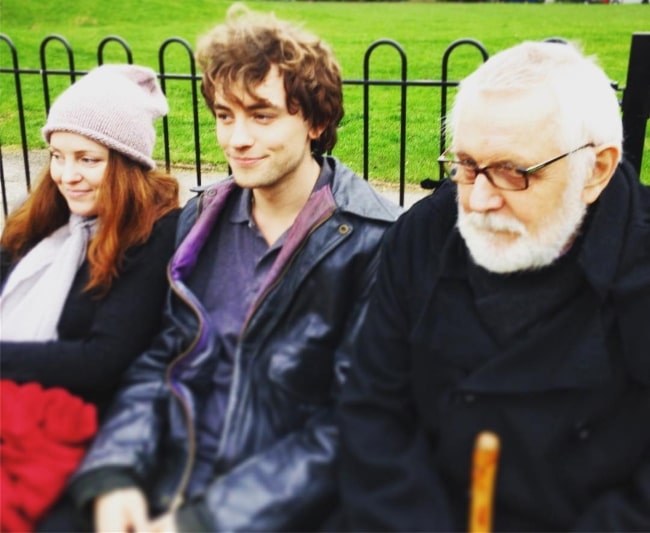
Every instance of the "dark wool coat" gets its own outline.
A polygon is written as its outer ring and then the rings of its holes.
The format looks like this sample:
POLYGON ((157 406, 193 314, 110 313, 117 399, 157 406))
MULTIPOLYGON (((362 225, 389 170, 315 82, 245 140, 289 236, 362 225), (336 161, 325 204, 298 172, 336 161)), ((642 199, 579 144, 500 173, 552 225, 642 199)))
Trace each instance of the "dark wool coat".
POLYGON ((650 530, 650 211, 650 189, 640 185, 630 166, 623 162, 589 214, 583 232, 570 253, 545 270, 505 276, 489 274, 472 263, 456 225, 455 185, 448 183, 412 208, 387 232, 377 283, 343 395, 340 418, 343 445, 340 478, 348 524, 352 530, 467 530, 471 461, 474 439, 481 430, 496 431, 502 442, 497 474, 493 529, 527 531, 575 530, 606 531, 650 530), (476 279, 488 280, 500 292, 477 291, 476 279), (505 341, 493 332, 506 330, 512 324, 515 332, 505 341), (516 330, 521 315, 538 317, 516 330), (543 309, 546 300, 559 304, 543 309))
MULTIPOLYGON (((1 377, 22 383, 35 381, 46 387, 62 387, 97 406, 102 413, 112 399, 122 374, 139 353, 146 348, 159 327, 165 295, 167 291, 166 266, 174 251, 176 224, 180 210, 174 210, 156 223, 148 240, 141 245, 130 248, 127 252, 118 277, 105 297, 98 300, 92 293, 83 290, 88 281, 89 266, 87 261, 83 263, 76 276, 65 303, 58 325, 58 340, 46 342, 0 342, 1 377)), ((7 254, 3 254, 2 282, 4 282, 10 268, 7 254)))

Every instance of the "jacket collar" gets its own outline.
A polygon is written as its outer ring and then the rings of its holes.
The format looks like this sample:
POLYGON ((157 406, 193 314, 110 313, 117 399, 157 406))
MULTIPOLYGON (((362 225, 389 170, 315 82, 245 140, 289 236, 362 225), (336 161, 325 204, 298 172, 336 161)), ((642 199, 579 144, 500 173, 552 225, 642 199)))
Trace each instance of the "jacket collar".
POLYGON ((334 173, 331 188, 338 209, 345 212, 364 218, 386 222, 393 222, 402 211, 400 207, 384 198, 365 180, 359 178, 351 169, 334 157, 330 156, 323 156, 323 164, 330 165, 334 173))
POLYGON ((173 281, 185 278, 194 268, 201 250, 209 237, 219 215, 222 211, 228 197, 236 186, 232 178, 218 183, 206 190, 202 197, 202 208, 196 221, 173 255, 170 265, 170 276, 173 281))
MULTIPOLYGON (((309 234, 335 211, 336 205, 329 186, 324 186, 312 193, 307 202, 288 231, 285 241, 268 274, 259 292, 262 297, 270 290, 286 266, 291 260, 309 234)), ((246 323, 256 307, 252 306, 245 321, 246 323)))
MULTIPOLYGON (((323 212, 336 210, 348 213, 364 218, 388 222, 393 222, 402 209, 382 197, 364 180, 358 178, 352 170, 332 156, 323 156, 321 164, 328 165, 333 175, 330 184, 319 188, 313 192, 287 239, 285 245, 289 249, 295 250, 293 243, 312 218, 320 218, 323 212)), ((197 220, 177 249, 172 259, 170 271, 173 280, 183 279, 193 270, 201 250, 208 238, 230 194, 237 186, 231 177, 211 186, 204 191, 200 201, 202 207, 197 220)))
POLYGON ((629 235, 630 220, 636 215, 633 210, 634 198, 637 193, 638 183, 632 183, 633 178, 622 166, 617 171, 595 204, 591 207, 588 219, 583 227, 584 239, 580 253, 579 262, 589 282, 603 299, 612 286, 620 263, 625 252, 626 240, 629 235))

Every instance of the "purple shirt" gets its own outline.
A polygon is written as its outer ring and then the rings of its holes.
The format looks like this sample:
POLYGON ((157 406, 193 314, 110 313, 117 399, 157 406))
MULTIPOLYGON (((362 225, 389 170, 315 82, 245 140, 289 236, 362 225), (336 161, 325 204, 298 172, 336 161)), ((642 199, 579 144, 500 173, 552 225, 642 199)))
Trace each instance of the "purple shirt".
POLYGON ((247 314, 284 241, 284 234, 270 248, 251 217, 251 191, 236 189, 230 198, 221 219, 201 252, 201 259, 188 282, 205 308, 211 321, 210 331, 216 336, 217 356, 218 360, 213 380, 213 390, 202 407, 197 422, 197 438, 198 442, 196 462, 188 490, 189 495, 202 490, 213 476, 213 468, 226 411, 233 370, 233 364, 238 341, 247 314))

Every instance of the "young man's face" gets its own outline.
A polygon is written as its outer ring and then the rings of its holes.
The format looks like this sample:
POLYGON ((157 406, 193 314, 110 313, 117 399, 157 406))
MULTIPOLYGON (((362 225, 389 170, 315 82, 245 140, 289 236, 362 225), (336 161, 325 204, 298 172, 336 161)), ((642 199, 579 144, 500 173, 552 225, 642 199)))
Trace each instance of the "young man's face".
MULTIPOLYGON (((588 204, 582 199, 586 177, 570 174, 570 156, 552 164, 531 176, 528 189, 520 191, 506 191, 495 188, 483 174, 478 174, 475 184, 458 184, 459 229, 475 261, 488 270, 505 273, 545 266, 557 259, 573 238, 583 219, 588 204)), ((471 108, 461 114, 454 136, 454 150, 460 158, 474 160, 479 167, 508 162, 519 168, 527 168, 567 151, 557 144, 554 122, 549 118, 553 116, 554 103, 542 90, 525 95, 497 95, 476 97, 471 108)))
POLYGON ((234 88, 235 99, 227 99, 217 90, 214 103, 215 107, 217 139, 226 156, 236 182, 240 187, 272 189, 287 187, 301 176, 312 160, 310 149, 311 140, 318 138, 322 130, 311 128, 304 118, 302 112, 290 115, 286 105, 286 94, 282 78, 279 73, 277 67, 273 66, 261 84, 246 91, 242 86, 234 88))

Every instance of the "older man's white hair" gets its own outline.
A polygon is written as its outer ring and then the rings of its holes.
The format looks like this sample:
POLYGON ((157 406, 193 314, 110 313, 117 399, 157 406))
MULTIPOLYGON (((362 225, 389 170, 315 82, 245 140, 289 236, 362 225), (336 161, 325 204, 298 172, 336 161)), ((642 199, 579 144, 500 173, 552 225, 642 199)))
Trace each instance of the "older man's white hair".
MULTIPOLYGON (((583 55, 575 44, 560 42, 533 42, 527 41, 494 55, 461 82, 447 125, 453 137, 461 111, 473 102, 475 96, 482 94, 514 94, 535 90, 541 86, 547 88, 557 104, 557 111, 553 118, 556 127, 558 143, 568 151, 586 142, 592 142, 597 146, 601 144, 613 144, 622 151, 623 133, 619 102, 610 80, 594 58, 583 55)), ((593 165, 594 155, 592 151, 582 151, 571 158, 571 168, 576 175, 585 175, 579 169, 593 165)))

